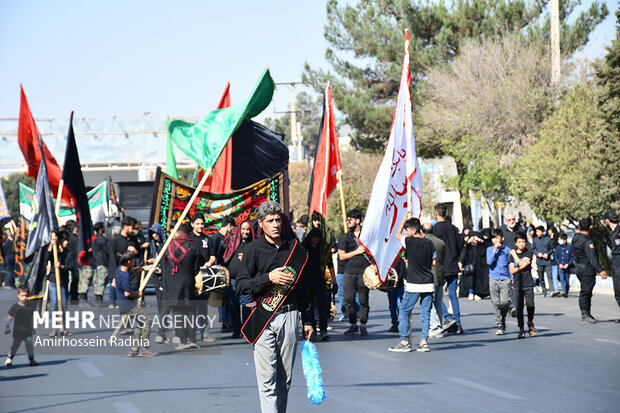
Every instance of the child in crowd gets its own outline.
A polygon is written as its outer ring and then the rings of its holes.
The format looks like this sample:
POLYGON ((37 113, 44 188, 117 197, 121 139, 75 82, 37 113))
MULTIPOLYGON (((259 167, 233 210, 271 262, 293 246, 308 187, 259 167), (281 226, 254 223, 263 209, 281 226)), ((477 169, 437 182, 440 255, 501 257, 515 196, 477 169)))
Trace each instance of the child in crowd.
POLYGON ((533 290, 534 284, 531 272, 531 265, 533 257, 533 252, 526 247, 527 238, 525 234, 518 231, 515 235, 515 242, 516 250, 510 250, 509 269, 513 277, 513 283, 514 295, 516 303, 517 318, 519 329, 518 339, 525 338, 524 322, 523 318, 524 302, 527 309, 529 336, 536 336, 536 330, 533 322, 535 309, 534 302, 534 294, 533 290))
MULTIPOLYGON (((117 269, 115 274, 114 283, 118 305, 121 315, 125 316, 134 321, 135 325, 132 343, 128 357, 151 357, 155 355, 150 349, 150 332, 152 323, 152 319, 147 315, 142 306, 137 305, 136 299, 142 296, 136 285, 132 285, 132 277, 130 273, 135 263, 135 255, 131 252, 127 250, 117 254, 117 258, 120 265, 117 269)), ((146 266, 142 268, 147 270, 150 269, 146 266)))
POLYGON ((496 335, 504 335, 506 327, 505 321, 510 305, 510 290, 511 276, 508 263, 511 250, 503 244, 504 239, 502 230, 498 228, 493 228, 491 232, 493 246, 488 247, 486 253, 486 260, 489 267, 489 287, 491 299, 494 309, 497 327, 496 335))
POLYGON ((19 286, 17 294, 18 302, 12 305, 8 312, 9 316, 5 323, 6 325, 5 334, 11 333, 10 326, 11 321, 13 321, 13 341, 7 358, 4 365, 8 367, 12 366, 13 359, 22 341, 24 342, 30 362, 30 366, 37 366, 38 364, 34 357, 34 352, 32 340, 32 335, 36 333, 33 328, 33 313, 35 309, 34 303, 28 300, 29 290, 27 286, 19 286))
POLYGON ((432 268, 436 262, 436 252, 433 244, 429 239, 425 238, 420 221, 416 218, 411 218, 411 211, 408 211, 398 229, 396 233, 396 237, 406 249, 407 263, 407 277, 405 281, 405 290, 399 309, 399 329, 400 341, 388 350, 392 352, 408 352, 412 350, 409 340, 409 316, 418 300, 421 302, 420 316, 422 325, 421 339, 415 351, 422 352, 430 351, 427 341, 429 331, 431 306, 433 301, 434 285, 434 279, 432 268), (402 233, 404 227, 407 236, 403 238, 402 233))
POLYGON ((563 297, 568 297, 570 282, 570 269, 573 265, 574 259, 575 258, 572 246, 567 243, 567 233, 560 233, 558 240, 558 244, 555 249, 555 260, 558 265, 558 275, 561 287, 563 291, 563 297))

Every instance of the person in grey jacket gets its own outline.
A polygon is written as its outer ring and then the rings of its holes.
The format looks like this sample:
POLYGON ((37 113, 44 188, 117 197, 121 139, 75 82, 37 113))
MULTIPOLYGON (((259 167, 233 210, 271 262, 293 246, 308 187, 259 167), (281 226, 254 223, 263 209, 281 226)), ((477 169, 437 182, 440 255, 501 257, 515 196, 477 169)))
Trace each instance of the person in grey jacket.
POLYGON ((546 234, 546 232, 543 226, 538 226, 535 231, 537 236, 532 241, 533 254, 536 258, 536 260, 538 275, 543 297, 547 297, 547 289, 545 285, 544 273, 547 275, 547 280, 550 292, 553 292, 554 287, 551 266, 551 262, 553 250, 553 246, 550 238, 546 234))

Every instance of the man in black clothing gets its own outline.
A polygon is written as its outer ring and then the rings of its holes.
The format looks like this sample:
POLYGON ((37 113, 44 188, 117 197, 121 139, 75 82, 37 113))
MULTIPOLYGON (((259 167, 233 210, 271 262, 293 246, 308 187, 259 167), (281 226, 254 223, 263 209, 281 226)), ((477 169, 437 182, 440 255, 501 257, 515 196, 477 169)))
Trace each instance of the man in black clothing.
MULTIPOLYGON (((122 229, 120 233, 113 236, 113 237, 108 244, 108 278, 111 285, 119 263, 117 259, 117 254, 121 253, 127 250, 133 253, 135 257, 138 253, 137 247, 130 239, 134 233, 134 229, 137 223, 136 219, 127 215, 122 221, 122 229)), ((110 308, 114 308, 116 299, 116 288, 110 288, 109 295, 111 301, 110 308)))
POLYGON ((95 302, 97 307, 103 307, 103 298, 105 287, 105 283, 108 277, 108 241, 104 234, 105 232, 105 228, 102 222, 99 222, 94 225, 95 235, 96 237, 92 244, 92 252, 91 256, 92 260, 92 265, 95 273, 93 279, 93 288, 96 301, 95 302))
POLYGON ((594 244, 589 235, 590 229, 592 224, 590 218, 584 218, 579 221, 579 229, 573 238, 572 243, 575 255, 577 277, 580 281, 581 287, 579 298, 579 305, 582 316, 582 322, 591 323, 591 324, 598 322, 591 314, 592 291, 596 281, 596 273, 599 273, 603 279, 607 279, 607 274, 600 265, 594 244))
MULTIPOLYGON (((619 218, 615 211, 611 210, 604 215, 605 224, 611 229, 610 244, 612 257, 611 262, 611 274, 613 281, 615 299, 620 307, 620 231, 619 218)), ((620 319, 616 319, 615 322, 620 324, 620 319)))
MULTIPOLYGON (((286 411, 287 399, 292 377, 292 371, 297 349, 297 330, 299 323, 299 312, 301 312, 305 338, 310 338, 313 332, 310 303, 304 271, 301 272, 300 279, 266 326, 254 345, 254 356, 261 408, 265 412, 286 411)), ((283 271, 284 267, 276 267, 279 257, 288 256, 297 242, 292 233, 286 238, 281 235, 283 231, 280 205, 273 201, 266 201, 259 206, 257 213, 258 224, 264 235, 250 244, 246 249, 243 256, 241 270, 236 278, 236 290, 238 295, 252 294, 256 302, 260 303, 261 299, 273 284, 284 286, 291 284, 295 278, 283 271)), ((296 248, 302 248, 299 244, 296 248)))
MULTIPOLYGON (((199 267, 211 267, 216 261, 214 253, 210 250, 208 237, 204 233, 205 220, 203 213, 195 213, 190 219, 192 230, 190 234, 189 234, 194 243, 194 245, 200 252, 199 267)), ((202 316, 206 319, 208 316, 208 310, 209 292, 196 297, 196 304, 197 316, 202 316)), ((198 329, 198 334, 205 342, 212 342, 216 340, 208 332, 206 325, 201 325, 198 329)))
POLYGON ((343 279, 344 299, 350 326, 343 334, 350 335, 359 331, 361 335, 368 335, 366 325, 369 313, 369 290, 363 282, 363 274, 366 268, 370 265, 370 261, 365 255, 365 247, 359 243, 358 239, 361 232, 361 224, 362 214, 358 209, 348 211, 346 220, 348 229, 349 230, 341 240, 338 247, 338 253, 340 260, 346 261, 346 267, 343 279), (358 330, 357 317, 355 305, 355 296, 357 292, 359 294, 360 308, 360 326, 358 330))
POLYGON ((454 332, 461 335, 464 332, 461 324, 459 303, 456 292, 458 281, 459 266, 458 265, 461 248, 461 244, 459 241, 458 229, 446 220, 448 214, 446 205, 441 203, 435 206, 435 215, 437 222, 433 228, 433 234, 445 243, 444 268, 444 280, 448 286, 448 293, 453 312, 452 317, 449 313, 444 303, 442 302, 443 317, 445 321, 444 326, 444 331, 454 332))
POLYGON ((67 248, 66 267, 69 274, 68 295, 69 293, 68 301, 73 304, 78 300, 78 284, 79 280, 78 253, 78 228, 76 222, 73 220, 68 220, 65 224, 65 228, 70 234, 69 243, 67 248))
POLYGON ((220 265, 224 265, 223 259, 223 255, 225 248, 224 242, 227 236, 232 230, 235 226, 235 222, 233 216, 225 216, 222 220, 220 229, 210 237, 212 250, 211 253, 212 255, 210 265, 216 264, 220 265))
MULTIPOLYGON (((505 224, 500 227, 504 235, 504 245, 511 249, 516 249, 515 240, 515 236, 517 232, 521 232, 525 233, 526 231, 516 220, 515 214, 512 212, 507 212, 504 216, 505 224)), ((516 312, 514 303, 515 301, 512 284, 509 289, 510 303, 510 314, 514 317, 516 316, 516 312)))
POLYGON ((533 289, 534 285, 531 273, 531 264, 533 260, 533 252, 526 247, 527 242, 527 238, 524 232, 518 232, 513 239, 517 248, 510 251, 510 256, 508 260, 509 269, 512 279, 516 301, 517 320, 519 329, 518 338, 525 338, 524 322, 523 318, 524 300, 527 310, 529 336, 536 336, 536 330, 533 322, 535 309, 533 289))

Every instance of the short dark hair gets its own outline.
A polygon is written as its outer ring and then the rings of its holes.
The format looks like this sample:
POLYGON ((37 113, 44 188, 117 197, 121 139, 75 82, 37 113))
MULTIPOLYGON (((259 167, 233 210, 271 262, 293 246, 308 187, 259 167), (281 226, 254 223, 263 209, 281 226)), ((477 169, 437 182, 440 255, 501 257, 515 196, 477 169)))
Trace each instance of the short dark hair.
POLYGON ((190 222, 193 223, 198 219, 203 219, 201 220, 205 221, 204 215, 200 212, 196 212, 198 213, 193 214, 190 219, 190 222))
POLYGON ((57 232, 58 243, 60 244, 65 240, 69 241, 71 236, 69 231, 65 229, 66 230, 61 230, 57 232))
POLYGON ((21 292, 26 292, 24 293, 30 294, 30 290, 27 284, 24 284, 18 287, 18 295, 21 292))
POLYGON ((543 232, 543 233, 545 232, 545 228, 541 225, 539 226, 538 226, 534 229, 538 231, 538 230, 543 232))
POLYGON ((592 222, 590 218, 583 218, 579 220, 579 230, 584 231, 589 231, 592 225, 592 222))
POLYGON ((314 221, 320 221, 322 216, 319 212, 315 211, 313 211, 311 219, 314 221))
POLYGON ((559 234, 559 238, 562 239, 567 240, 568 237, 566 233, 563 232, 559 234))
POLYGON ((494 237, 502 236, 503 238, 503 231, 499 228, 493 228, 491 231, 491 238, 496 238, 494 237))
POLYGON ((135 257, 134 253, 128 250, 123 250, 125 251, 119 252, 116 254, 116 258, 120 265, 124 265, 135 258, 135 257))
POLYGON ((234 227, 236 226, 236 223, 233 217, 229 215, 226 215, 222 220, 221 226, 224 227, 230 224, 231 225, 234 227))
POLYGON ((135 227, 137 223, 137 220, 134 218, 130 216, 125 216, 122 220, 121 222, 122 226, 126 226, 135 227))
POLYGON ((182 234, 190 234, 191 230, 191 229, 188 223, 184 222, 179 227, 177 231, 178 232, 182 234))
POLYGON ((297 222, 305 226, 307 226, 309 221, 309 219, 308 215, 302 215, 298 220, 297 222))
POLYGON ((361 211, 358 209, 352 209, 348 211, 346 215, 348 218, 357 219, 361 220, 363 217, 361 211))
POLYGON ((404 226, 405 229, 411 229, 417 233, 422 229, 422 226, 419 219, 417 218, 412 217, 405 221, 404 226))
POLYGON ((76 221, 72 219, 69 219, 69 220, 65 222, 65 226, 68 231, 73 232, 73 231, 76 227, 76 221))
POLYGON ((448 213, 447 212, 448 209, 446 204, 444 203, 439 203, 435 205, 434 209, 440 217, 444 218, 446 217, 448 213))
POLYGON ((94 224, 94 230, 95 232, 99 232, 100 230, 104 228, 104 226, 103 222, 98 222, 94 224))
POLYGON ((527 243, 527 237, 525 233, 521 231, 517 231, 519 232, 516 232, 514 238, 515 242, 520 239, 525 240, 527 243))
POLYGON ((432 234, 433 232, 433 227, 431 223, 425 223, 422 225, 422 229, 425 234, 432 234))

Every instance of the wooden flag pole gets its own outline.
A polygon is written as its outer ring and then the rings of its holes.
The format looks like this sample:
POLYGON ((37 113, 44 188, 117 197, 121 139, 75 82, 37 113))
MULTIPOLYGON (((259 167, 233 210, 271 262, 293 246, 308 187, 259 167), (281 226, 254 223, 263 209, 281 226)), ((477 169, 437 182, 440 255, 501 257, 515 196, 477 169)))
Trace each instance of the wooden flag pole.
POLYGON ((57 195, 57 201, 55 207, 55 213, 58 220, 58 218, 63 191, 64 185, 64 181, 62 178, 59 182, 59 185, 57 195))
MULTIPOLYGON (((212 168, 208 168, 200 181, 188 203, 169 235, 166 241, 155 259, 155 261, 142 281, 139 288, 139 292, 142 293, 146 286, 146 285, 157 267, 178 229, 187 215, 191 207, 195 201, 200 191, 209 175, 212 171, 212 168)), ((110 339, 111 342, 120 330, 122 324, 126 318, 124 315, 121 321, 114 331, 110 339)))
POLYGON ((412 199, 411 182, 409 181, 407 181, 407 210, 410 212, 412 212, 412 199))
POLYGON ((150 278, 161 260, 178 229, 189 212, 191 207, 195 201, 201 189, 205 183, 209 175, 212 171, 212 168, 208 168, 200 181, 188 203, 175 225, 151 267, 144 279, 142 281, 139 289, 139 293, 143 291, 150 278))
MULTIPOLYGON (((144 264, 146 265, 148 256, 148 249, 145 249, 143 259, 144 264)), ((141 271, 140 278, 140 286, 143 283, 145 275, 145 271, 141 271)), ((139 297, 138 300, 138 306, 142 306, 142 297, 139 297)))
POLYGON ((342 178, 339 183, 339 189, 341 206, 343 222, 344 233, 346 234, 347 233, 346 214, 344 197, 343 192, 343 187, 342 178))
POLYGON ((58 247, 55 241, 57 240, 55 233, 52 233, 52 240, 53 244, 52 246, 54 261, 54 265, 56 285, 57 298, 58 308, 59 313, 60 311, 61 323, 61 332, 64 333, 65 331, 65 327, 63 309, 60 280, 60 268, 56 266, 56 263, 59 263, 58 258, 58 247))

